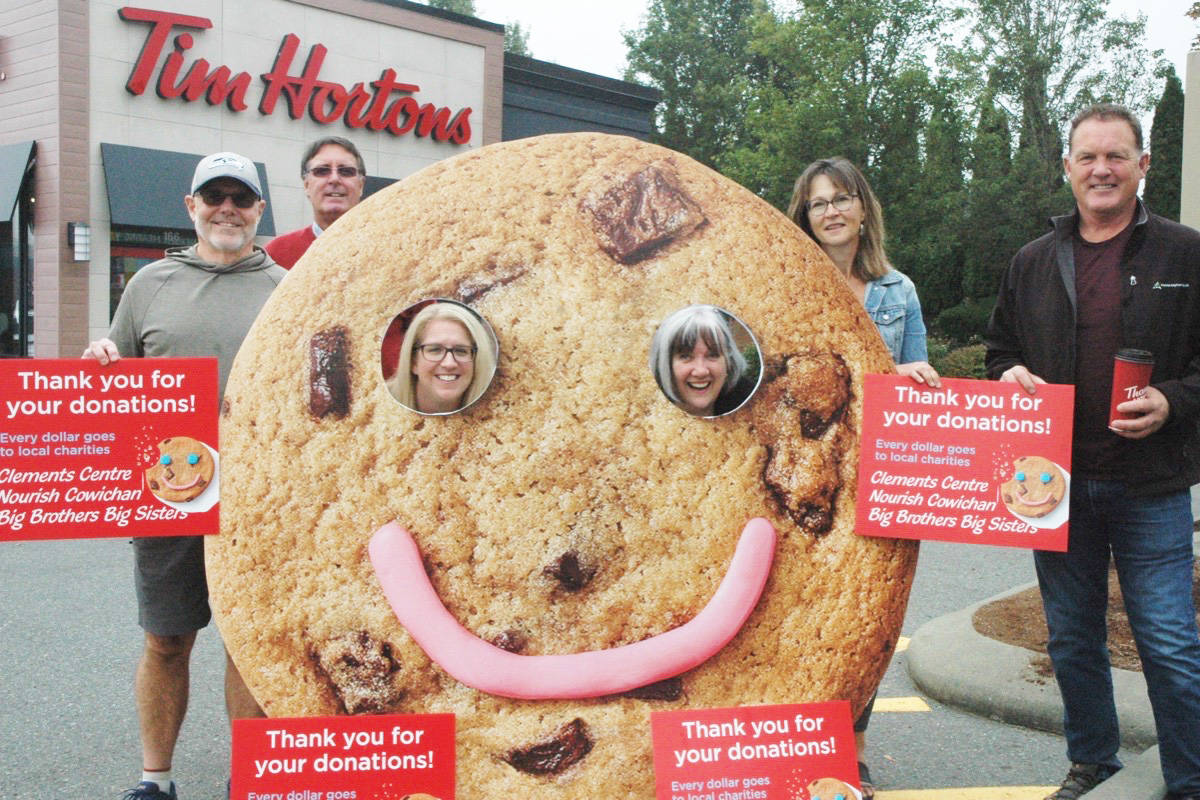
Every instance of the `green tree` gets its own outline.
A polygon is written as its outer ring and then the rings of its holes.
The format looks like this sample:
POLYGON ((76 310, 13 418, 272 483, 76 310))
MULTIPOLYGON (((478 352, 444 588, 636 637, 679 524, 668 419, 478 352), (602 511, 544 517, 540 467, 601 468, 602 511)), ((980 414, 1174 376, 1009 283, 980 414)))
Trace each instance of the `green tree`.
POLYGON ((1105 0, 971 0, 974 15, 973 40, 966 46, 977 68, 987 74, 997 102, 1008 113, 1019 134, 1018 149, 1028 153, 1027 163, 1034 170, 1024 178, 1038 183, 1051 195, 1062 186, 1061 158, 1064 148, 1061 132, 1072 115, 1085 105, 1102 100, 1123 103, 1139 113, 1148 110, 1154 93, 1154 73, 1161 59, 1161 51, 1149 52, 1144 45, 1146 17, 1109 19, 1105 0))
POLYGON ((1178 221, 1180 213, 1183 139, 1184 95, 1181 83, 1173 67, 1168 66, 1165 87, 1155 110, 1150 136, 1151 165, 1146 177, 1143 197, 1150 210, 1178 221))
POLYGON ((428 6, 442 10, 449 11, 469 16, 475 16, 475 9, 474 0, 426 0, 428 6))
POLYGON ((857 164, 869 175, 886 209, 912 191, 921 170, 922 135, 936 92, 924 55, 938 46, 939 0, 803 0, 790 11, 756 17, 750 48, 761 59, 766 78, 753 84, 745 135, 734 149, 717 160, 723 171, 777 206, 786 207, 796 175, 813 159, 841 154, 857 164))
POLYGON ((766 0, 650 0, 643 26, 624 34, 628 66, 625 78, 658 87, 664 95, 657 109, 657 141, 713 167, 718 157, 741 140, 748 108, 748 86, 762 75, 748 50, 750 24, 755 15, 767 12, 766 0))
POLYGON ((969 162, 971 177, 967 194, 968 205, 962 239, 965 254, 963 296, 969 299, 994 297, 1003 270, 1022 241, 1018 241, 1024 233, 1014 227, 1015 208, 1008 197, 1013 180, 1012 139, 1008 116, 996 103, 993 90, 988 89, 979 103, 980 109, 974 138, 971 144, 969 162))
POLYGON ((906 203, 889 206, 887 213, 891 258, 917 283, 925 317, 931 321, 942 310, 955 304, 961 299, 964 267, 963 233, 966 223, 966 188, 965 179, 966 153, 964 124, 949 92, 943 90, 936 102, 924 134, 924 154, 921 173, 906 203))
POLYGON ((505 25, 505 37, 504 48, 505 52, 528 57, 533 57, 528 45, 529 31, 523 27, 519 21, 513 21, 505 25))

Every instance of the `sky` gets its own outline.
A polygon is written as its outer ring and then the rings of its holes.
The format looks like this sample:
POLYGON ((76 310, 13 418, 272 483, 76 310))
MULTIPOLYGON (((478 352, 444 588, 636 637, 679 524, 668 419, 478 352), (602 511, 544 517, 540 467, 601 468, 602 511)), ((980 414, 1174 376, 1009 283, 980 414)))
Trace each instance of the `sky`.
MULTIPOLYGON (((626 51, 621 32, 640 27, 648 0, 475 0, 476 16, 486 20, 506 24, 517 20, 529 33, 528 45, 533 57, 565 66, 617 78, 623 77, 626 51)), ((1193 0, 1109 0, 1110 15, 1131 15, 1141 10, 1148 15, 1148 43, 1151 49, 1162 49, 1182 79, 1186 69, 1186 55, 1192 40, 1200 31, 1200 25, 1182 15, 1193 0)))

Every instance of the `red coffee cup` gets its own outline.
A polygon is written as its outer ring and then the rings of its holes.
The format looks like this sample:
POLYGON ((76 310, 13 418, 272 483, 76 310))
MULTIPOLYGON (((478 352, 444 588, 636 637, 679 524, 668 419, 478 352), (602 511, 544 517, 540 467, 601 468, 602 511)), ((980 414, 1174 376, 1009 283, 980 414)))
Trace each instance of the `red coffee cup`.
POLYGON ((1126 348, 1118 351, 1114 358, 1114 370, 1110 406, 1110 420, 1119 419, 1133 419, 1138 415, 1117 412, 1118 404, 1141 397, 1150 380, 1154 362, 1153 354, 1145 350, 1126 348))

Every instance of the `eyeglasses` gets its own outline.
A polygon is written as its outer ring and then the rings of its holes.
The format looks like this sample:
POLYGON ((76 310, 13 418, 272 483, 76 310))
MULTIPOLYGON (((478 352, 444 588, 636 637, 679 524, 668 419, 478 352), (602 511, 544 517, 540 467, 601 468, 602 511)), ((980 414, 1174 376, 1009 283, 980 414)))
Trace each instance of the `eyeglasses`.
MULTIPOLYGON (((305 169, 305 173, 313 175, 319 178, 325 178, 330 176, 335 168, 329 165, 320 165, 305 169)), ((356 166, 337 166, 336 170, 339 177, 347 179, 355 177, 360 173, 356 166)))
POLYGON ((829 207, 831 206, 838 211, 843 212, 849 210, 858 195, 852 193, 836 195, 830 202, 822 199, 812 201, 807 204, 807 208, 810 215, 814 217, 821 217, 828 213, 829 207))
POLYGON ((227 198, 232 199, 235 206, 242 209, 247 209, 253 206, 260 199, 252 192, 247 190, 231 191, 225 191, 213 188, 203 188, 195 192, 207 206, 220 207, 227 198))
POLYGON ((427 361, 438 363, 443 360, 447 352, 451 354, 454 360, 460 364, 473 362, 478 347, 457 346, 448 348, 440 344, 429 344, 427 345, 418 345, 414 349, 418 350, 427 361))

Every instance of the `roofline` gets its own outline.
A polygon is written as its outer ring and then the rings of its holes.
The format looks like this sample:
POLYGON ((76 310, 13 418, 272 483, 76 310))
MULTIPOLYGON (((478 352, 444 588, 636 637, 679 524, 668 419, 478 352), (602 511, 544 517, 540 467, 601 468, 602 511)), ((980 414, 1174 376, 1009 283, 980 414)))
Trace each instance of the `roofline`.
POLYGON ((474 17, 432 7, 423 3, 412 2, 408 0, 368 0, 371 2, 436 17, 490 31, 503 33, 506 27, 502 24, 491 22, 474 17))
POLYGON ((630 101, 629 105, 644 105, 651 109, 662 100, 662 93, 659 89, 628 81, 608 77, 528 57, 506 52, 504 56, 504 80, 521 84, 556 89, 581 96, 614 95, 623 95, 630 101))

